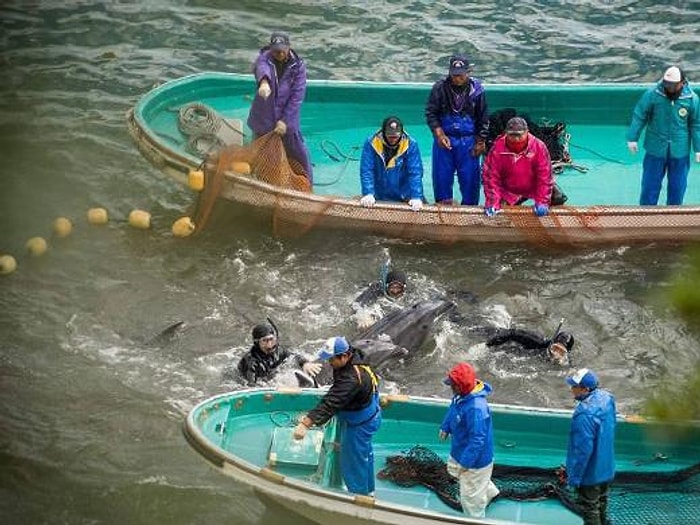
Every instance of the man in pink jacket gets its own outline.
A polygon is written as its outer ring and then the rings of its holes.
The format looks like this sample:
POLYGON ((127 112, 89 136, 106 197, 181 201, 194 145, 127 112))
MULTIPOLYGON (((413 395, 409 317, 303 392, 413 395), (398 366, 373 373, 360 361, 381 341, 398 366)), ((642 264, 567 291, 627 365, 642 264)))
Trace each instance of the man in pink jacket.
POLYGON ((544 142, 529 133, 526 121, 520 117, 513 117, 507 123, 505 133, 496 139, 486 158, 483 168, 482 179, 485 197, 485 214, 490 217, 500 213, 502 205, 517 205, 529 199, 534 199, 533 213, 539 217, 548 215, 554 181, 549 152, 544 142))

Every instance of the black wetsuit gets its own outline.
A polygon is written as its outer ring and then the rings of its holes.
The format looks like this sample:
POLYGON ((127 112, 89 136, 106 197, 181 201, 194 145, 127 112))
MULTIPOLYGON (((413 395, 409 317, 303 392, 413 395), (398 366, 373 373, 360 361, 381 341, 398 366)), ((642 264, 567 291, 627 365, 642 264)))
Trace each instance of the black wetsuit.
POLYGON ((238 364, 238 371, 241 376, 249 385, 253 385, 259 380, 268 380, 274 377, 278 367, 289 357, 294 357, 300 367, 304 365, 307 360, 291 352, 284 347, 276 346, 274 352, 268 354, 261 350, 256 342, 247 353, 243 355, 238 364))
POLYGON ((537 355, 546 356, 546 351, 553 342, 560 342, 570 351, 574 343, 574 338, 566 332, 559 332, 554 339, 545 338, 539 333, 523 329, 498 329, 495 334, 488 338, 486 345, 490 347, 503 345, 510 342, 516 343, 523 354, 537 355))

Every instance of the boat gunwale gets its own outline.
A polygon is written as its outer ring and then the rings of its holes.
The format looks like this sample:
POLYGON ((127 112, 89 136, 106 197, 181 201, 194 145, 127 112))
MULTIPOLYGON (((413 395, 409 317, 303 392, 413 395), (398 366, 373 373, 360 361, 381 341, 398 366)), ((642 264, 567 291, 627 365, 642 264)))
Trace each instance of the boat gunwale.
MULTIPOLYGON (((234 472, 239 471, 245 475, 251 475, 266 485, 270 485, 270 489, 266 490, 260 485, 252 487, 274 498, 280 496, 274 489, 281 485, 289 489, 310 496, 320 496, 324 499, 351 505, 353 510, 376 510, 407 517, 411 516, 432 522, 504 525, 513 523, 509 521, 483 518, 476 522, 463 515, 448 515, 435 510, 423 510, 419 508, 370 497, 368 504, 366 499, 357 500, 355 495, 328 489, 304 480, 282 475, 278 478, 266 474, 268 468, 255 465, 213 444, 198 427, 195 421, 196 415, 210 405, 252 394, 257 395, 275 394, 282 395, 311 395, 318 398, 323 393, 323 389, 262 387, 264 388, 251 388, 218 394, 205 399, 193 407, 188 414, 183 427, 185 438, 196 451, 226 475, 243 482, 234 472)), ((533 413, 562 417, 570 417, 571 410, 540 407, 521 407, 510 405, 491 403, 492 410, 500 412, 533 413)), ((450 399, 443 398, 403 395, 381 394, 380 399, 384 401, 404 403, 417 402, 427 405, 448 407, 450 399)))

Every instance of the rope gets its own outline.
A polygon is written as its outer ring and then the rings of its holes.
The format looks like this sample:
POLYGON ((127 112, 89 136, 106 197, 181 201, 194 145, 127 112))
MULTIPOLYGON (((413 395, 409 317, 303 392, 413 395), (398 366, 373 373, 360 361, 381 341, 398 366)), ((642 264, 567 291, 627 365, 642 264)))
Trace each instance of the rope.
POLYGON ((202 103, 195 102, 179 107, 178 112, 178 129, 189 138, 186 147, 189 152, 203 158, 213 151, 222 148, 227 144, 217 135, 224 125, 244 137, 244 133, 233 126, 210 107, 202 103))

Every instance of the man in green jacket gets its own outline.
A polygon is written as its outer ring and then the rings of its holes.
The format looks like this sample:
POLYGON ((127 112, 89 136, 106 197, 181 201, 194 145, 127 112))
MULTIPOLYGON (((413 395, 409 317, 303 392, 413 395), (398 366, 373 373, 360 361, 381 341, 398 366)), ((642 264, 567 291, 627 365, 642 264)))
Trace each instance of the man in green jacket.
POLYGON ((642 184, 640 205, 657 205, 664 176, 668 176, 666 205, 682 205, 687 185, 691 144, 695 154, 695 161, 700 163, 700 101, 698 96, 691 88, 680 67, 672 66, 666 70, 661 80, 653 87, 646 91, 637 104, 633 112, 632 121, 627 133, 628 148, 633 154, 638 152, 638 141, 642 131, 646 126, 646 134, 644 142, 645 155, 643 163, 642 184))

